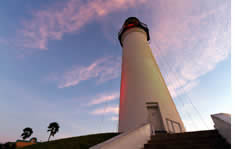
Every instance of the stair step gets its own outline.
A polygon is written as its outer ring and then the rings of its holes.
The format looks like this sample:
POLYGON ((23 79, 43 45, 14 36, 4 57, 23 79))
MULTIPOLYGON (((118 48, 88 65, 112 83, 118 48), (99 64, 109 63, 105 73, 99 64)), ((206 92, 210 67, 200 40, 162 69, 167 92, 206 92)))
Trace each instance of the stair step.
POLYGON ((151 140, 160 142, 169 141, 186 140, 206 140, 211 138, 215 138, 222 139, 221 136, 206 136, 200 137, 196 136, 194 137, 171 137, 157 138, 152 138, 151 140))
POLYGON ((192 135, 197 134, 197 135, 212 134, 218 134, 218 131, 216 130, 207 130, 205 131, 195 131, 189 132, 175 133, 157 133, 156 135, 160 136, 171 135, 192 135))
POLYGON ((146 144, 144 145, 144 149, 231 149, 231 144, 228 144, 219 134, 217 130, 208 130, 208 131, 188 132, 183 133, 167 134, 156 134, 155 136, 151 136, 151 140, 146 144))
MULTIPOLYGON (((207 133, 216 134, 219 132, 217 130, 213 129, 214 130, 209 130, 195 131, 184 132, 178 133, 170 133, 172 135, 185 134, 206 134, 207 133)), ((169 133, 158 133, 155 135, 164 135, 169 134, 169 133)))
POLYGON ((155 140, 159 140, 172 139, 189 139, 196 138, 194 139, 199 138, 203 138, 216 137, 220 137, 220 135, 218 134, 206 134, 208 133, 204 134, 188 134, 184 133, 186 134, 176 134, 178 135, 174 134, 162 135, 158 136, 160 135, 151 136, 151 139, 155 140))
POLYGON ((229 147, 224 145, 218 144, 189 144, 191 145, 187 144, 188 145, 184 144, 186 145, 179 144, 181 145, 177 144, 172 145, 170 144, 145 144, 144 147, 144 149, 229 149, 229 147))
POLYGON ((177 143, 182 144, 186 143, 184 144, 200 143, 212 143, 216 142, 225 143, 225 141, 223 139, 219 138, 213 138, 209 137, 211 138, 195 139, 174 139, 160 140, 162 141, 156 140, 151 140, 147 143, 154 144, 173 144, 177 143))

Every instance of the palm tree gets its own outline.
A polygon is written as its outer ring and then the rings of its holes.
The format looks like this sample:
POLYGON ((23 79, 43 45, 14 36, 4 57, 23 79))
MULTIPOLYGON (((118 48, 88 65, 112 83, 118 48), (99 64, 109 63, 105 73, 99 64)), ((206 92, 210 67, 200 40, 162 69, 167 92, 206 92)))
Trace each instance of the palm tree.
POLYGON ((50 134, 48 140, 49 141, 51 136, 55 137, 53 136, 59 131, 59 127, 60 128, 58 123, 57 122, 53 122, 49 124, 48 128, 48 132, 50 132, 50 134))
POLYGON ((21 136, 23 139, 24 141, 27 137, 28 139, 33 133, 33 132, 32 128, 28 127, 27 127, 23 129, 23 134, 22 132, 21 136))

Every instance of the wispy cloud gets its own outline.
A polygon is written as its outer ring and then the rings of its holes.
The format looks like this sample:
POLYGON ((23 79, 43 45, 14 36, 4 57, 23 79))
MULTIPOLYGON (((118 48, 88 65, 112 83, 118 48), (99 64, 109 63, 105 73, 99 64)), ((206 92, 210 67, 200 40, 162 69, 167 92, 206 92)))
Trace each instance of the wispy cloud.
POLYGON ((200 80, 200 77, 215 69, 216 65, 222 61, 228 58, 231 49, 230 42, 230 14, 229 2, 213 5, 213 2, 210 3, 211 9, 200 7, 200 12, 196 6, 201 6, 202 1, 193 2, 185 0, 182 0, 175 2, 168 0, 159 0, 159 8, 156 10, 159 15, 157 19, 152 19, 158 21, 153 23, 153 27, 151 31, 152 35, 151 46, 158 63, 165 78, 167 84, 171 93, 175 97, 189 91, 194 87, 198 85, 200 80))
POLYGON ((72 33, 77 31, 86 24, 91 21, 99 17, 103 17, 110 13, 121 10, 126 10, 131 7, 145 3, 148 0, 97 0, 89 1, 85 3, 80 0, 70 0, 63 4, 54 5, 47 9, 38 11, 34 13, 32 19, 24 21, 24 27, 21 31, 24 37, 21 42, 23 42, 23 48, 38 48, 43 50, 47 49, 48 40, 58 40, 62 39, 63 35, 66 33, 72 33))
POLYGON ((192 104, 186 103, 179 109, 181 114, 182 114, 182 119, 186 127, 187 131, 195 131, 202 130, 213 129, 213 123, 211 118, 210 115, 207 115, 205 118, 205 113, 203 117, 196 111, 192 104))
POLYGON ((97 95, 97 97, 91 100, 92 101, 87 104, 89 105, 93 105, 100 104, 105 102, 114 100, 119 98, 119 92, 115 92, 113 93, 108 93, 100 95, 97 95))
POLYGON ((8 44, 8 41, 3 38, 0 37, 0 45, 4 45, 8 44))
POLYGON ((118 114, 119 110, 119 106, 117 105, 113 106, 108 106, 96 109, 91 112, 92 115, 98 115, 113 114, 118 114))
POLYGON ((97 83, 102 83, 106 81, 114 79, 120 76, 121 67, 120 69, 121 64, 120 57, 105 57, 107 58, 102 58, 95 61, 91 64, 88 66, 76 66, 67 71, 60 77, 52 77, 60 82, 59 83, 58 87, 60 88, 64 88, 67 87, 74 86, 80 83, 80 81, 89 80, 95 78, 97 83))
POLYGON ((112 116, 111 119, 113 121, 117 121, 118 119, 118 117, 116 116, 112 116))
MULTIPOLYGON (((173 98, 178 96, 179 95, 183 94, 189 91, 200 83, 199 82, 197 79, 196 81, 191 81, 184 83, 186 84, 175 85, 177 86, 172 85, 168 86, 169 92, 170 90, 171 95, 173 98)), ((172 82, 175 84, 178 84, 177 81, 172 82)))

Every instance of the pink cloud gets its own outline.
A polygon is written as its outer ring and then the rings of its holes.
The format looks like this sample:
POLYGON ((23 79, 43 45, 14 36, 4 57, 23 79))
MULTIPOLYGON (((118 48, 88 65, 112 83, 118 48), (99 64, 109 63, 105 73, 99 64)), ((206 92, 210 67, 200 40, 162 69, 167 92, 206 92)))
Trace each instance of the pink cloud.
POLYGON ((154 19, 153 27, 149 33, 152 33, 151 46, 156 59, 164 76, 169 89, 173 97, 189 91, 199 84, 198 80, 202 76, 215 69, 217 64, 226 59, 227 59, 230 53, 230 28, 229 7, 228 3, 223 3, 223 5, 214 4, 211 2, 210 6, 213 5, 210 9, 201 9, 199 12, 197 5, 201 5, 202 2, 199 1, 192 3, 192 1, 182 0, 175 2, 168 0, 159 0, 159 8, 157 11, 159 14, 158 18, 154 19))
POLYGON ((117 105, 115 106, 109 106, 97 109, 94 110, 90 113, 93 115, 97 115, 112 114, 118 114, 119 112, 119 106, 117 105))
POLYGON ((60 40, 65 33, 69 33, 77 31, 87 23, 99 17, 103 17, 110 13, 122 10, 126 10, 131 7, 145 3, 148 0, 98 0, 88 1, 87 3, 83 3, 79 0, 70 0, 64 4, 63 3, 63 7, 55 5, 50 8, 43 10, 38 11, 33 14, 32 20, 26 21, 24 23, 24 27, 21 31, 24 37, 22 43, 23 41, 24 48, 38 48, 43 50, 47 49, 48 40, 60 40))
POLYGON ((120 96, 119 92, 115 92, 113 93, 107 93, 102 95, 98 95, 98 97, 94 98, 96 99, 90 100, 92 101, 87 104, 89 105, 93 105, 100 104, 105 102, 114 100, 119 98, 119 94, 120 96))
POLYGON ((14 137, 12 136, 5 136, 1 135, 0 138, 0 143, 6 143, 10 141, 13 141, 11 142, 16 141, 15 136, 14 137))
POLYGON ((7 42, 8 41, 2 38, 0 38, 0 44, 6 44, 7 42))
MULTIPOLYGON (((74 86, 80 83, 80 81, 88 80, 96 78, 97 79, 97 83, 102 83, 106 81, 114 79, 120 76, 120 72, 121 70, 120 66, 121 66, 120 58, 110 57, 105 57, 107 58, 102 58, 97 60, 88 66, 76 66, 71 69, 63 74, 61 78, 57 79, 59 80, 59 88, 63 88, 67 87, 74 86)), ((57 77, 52 77, 55 78, 59 78, 57 77)))
POLYGON ((111 119, 113 121, 117 121, 118 119, 118 117, 116 116, 112 116, 111 119))
POLYGON ((176 81, 173 83, 177 84, 176 86, 170 85, 168 86, 169 92, 170 90, 171 95, 173 98, 178 96, 179 95, 183 94, 188 92, 199 84, 199 81, 195 80, 197 81, 190 81, 182 85, 183 84, 178 85, 178 83, 176 81))

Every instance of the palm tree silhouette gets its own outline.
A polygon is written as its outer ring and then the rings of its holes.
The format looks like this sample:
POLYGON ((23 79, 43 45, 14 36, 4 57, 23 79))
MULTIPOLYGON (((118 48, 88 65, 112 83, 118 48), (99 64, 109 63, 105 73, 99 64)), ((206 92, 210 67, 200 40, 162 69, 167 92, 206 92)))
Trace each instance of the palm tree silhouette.
POLYGON ((27 137, 28 139, 33 133, 33 132, 32 128, 28 127, 27 127, 23 129, 23 134, 22 132, 21 136, 23 139, 24 141, 27 137))
POLYGON ((58 132, 60 127, 58 123, 57 122, 53 122, 49 124, 48 129, 47 131, 51 133, 50 134, 48 140, 49 141, 51 136, 55 137, 53 136, 58 132))

